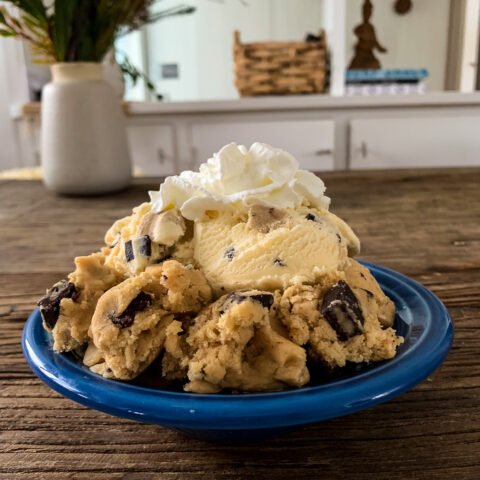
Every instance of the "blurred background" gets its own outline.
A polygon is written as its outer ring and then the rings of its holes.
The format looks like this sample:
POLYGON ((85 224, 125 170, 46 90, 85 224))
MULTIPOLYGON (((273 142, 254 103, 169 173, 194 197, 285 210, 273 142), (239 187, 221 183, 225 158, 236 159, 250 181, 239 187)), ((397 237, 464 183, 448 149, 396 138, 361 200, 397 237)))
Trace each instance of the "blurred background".
MULTIPOLYGON (((480 159, 480 78, 478 65, 479 47, 480 0, 194 0, 184 3, 173 0, 160 0, 151 5, 151 12, 159 14, 159 20, 117 39, 114 50, 104 61, 107 79, 115 86, 127 117, 128 135, 133 162, 141 175, 167 175, 195 168, 221 146, 231 141, 248 144, 263 141, 292 151, 305 169, 320 170, 480 165, 480 159), (162 15, 176 9, 183 12, 178 15, 162 15)), ((50 67, 33 63, 28 46, 9 38, 0 38, 0 170, 37 167, 41 162, 39 142, 41 126, 40 106, 42 86, 50 81, 50 67)))

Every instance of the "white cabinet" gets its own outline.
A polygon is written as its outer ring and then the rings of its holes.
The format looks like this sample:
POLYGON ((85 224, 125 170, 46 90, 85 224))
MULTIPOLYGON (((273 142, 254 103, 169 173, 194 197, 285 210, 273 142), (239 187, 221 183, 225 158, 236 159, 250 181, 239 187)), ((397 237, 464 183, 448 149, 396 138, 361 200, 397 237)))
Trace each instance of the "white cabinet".
POLYGON ((172 125, 159 124, 155 125, 128 125, 127 132, 133 164, 141 169, 144 175, 149 176, 165 176, 179 173, 179 169, 175 146, 175 142, 174 129, 172 125))
POLYGON ((411 118, 390 118, 356 119, 350 122, 351 129, 350 146, 350 169, 370 169, 420 167, 428 167, 469 166, 480 165, 480 116, 446 116, 442 117, 427 116, 411 118))
POLYGON ((312 170, 333 170, 334 141, 335 125, 334 120, 310 121, 261 121, 221 123, 212 123, 192 124, 191 129, 191 138, 194 158, 193 167, 195 169, 209 158, 224 145, 233 142, 244 145, 248 148, 254 142, 260 142, 284 149, 294 155, 299 161, 301 168, 312 170))

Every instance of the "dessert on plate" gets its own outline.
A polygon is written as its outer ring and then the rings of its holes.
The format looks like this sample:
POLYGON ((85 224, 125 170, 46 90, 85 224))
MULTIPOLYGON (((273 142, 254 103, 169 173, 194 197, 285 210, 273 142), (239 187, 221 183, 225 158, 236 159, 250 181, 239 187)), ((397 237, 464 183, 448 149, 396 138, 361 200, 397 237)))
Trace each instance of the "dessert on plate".
POLYGON ((393 329, 395 307, 366 268, 353 259, 360 249, 359 240, 349 226, 330 211, 323 181, 311 172, 300 170, 296 159, 286 151, 256 142, 248 149, 231 142, 215 154, 195 172, 188 171, 166 178, 158 191, 149 192, 151 200, 134 208, 132 214, 115 222, 105 235, 105 246, 92 255, 75 258, 75 271, 54 285, 38 303, 45 329, 52 333, 54 350, 60 353, 74 350, 81 353, 84 364, 96 373, 110 379, 133 380, 151 364, 155 375, 169 381, 181 383, 185 391, 202 393, 231 392, 266 392, 301 387, 309 383, 313 364, 335 373, 350 363, 375 362, 392 358, 403 339, 393 329))

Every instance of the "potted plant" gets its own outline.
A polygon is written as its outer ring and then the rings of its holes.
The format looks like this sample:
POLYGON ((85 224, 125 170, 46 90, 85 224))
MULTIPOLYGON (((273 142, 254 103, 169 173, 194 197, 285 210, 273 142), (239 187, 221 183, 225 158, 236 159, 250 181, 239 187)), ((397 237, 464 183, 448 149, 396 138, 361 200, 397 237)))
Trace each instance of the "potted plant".
POLYGON ((149 13, 152 0, 53 0, 47 4, 40 0, 6 0, 0 8, 0 35, 19 38, 28 42, 37 61, 51 63, 52 82, 45 86, 42 95, 42 165, 45 185, 51 190, 66 194, 96 194, 109 192, 125 188, 131 181, 131 165, 123 115, 113 88, 103 79, 102 60, 112 48, 118 35, 123 34, 168 16, 191 13, 195 8, 182 5, 153 14, 149 13))

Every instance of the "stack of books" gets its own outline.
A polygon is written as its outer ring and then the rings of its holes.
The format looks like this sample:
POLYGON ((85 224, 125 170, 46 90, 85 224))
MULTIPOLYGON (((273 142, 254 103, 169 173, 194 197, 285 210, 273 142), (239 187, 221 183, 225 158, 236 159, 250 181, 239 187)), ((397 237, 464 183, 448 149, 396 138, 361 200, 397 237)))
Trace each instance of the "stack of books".
POLYGON ((347 70, 346 75, 346 95, 350 96, 355 95, 397 95, 424 94, 426 90, 425 80, 428 76, 428 71, 425 69, 381 69, 379 70, 347 70))

